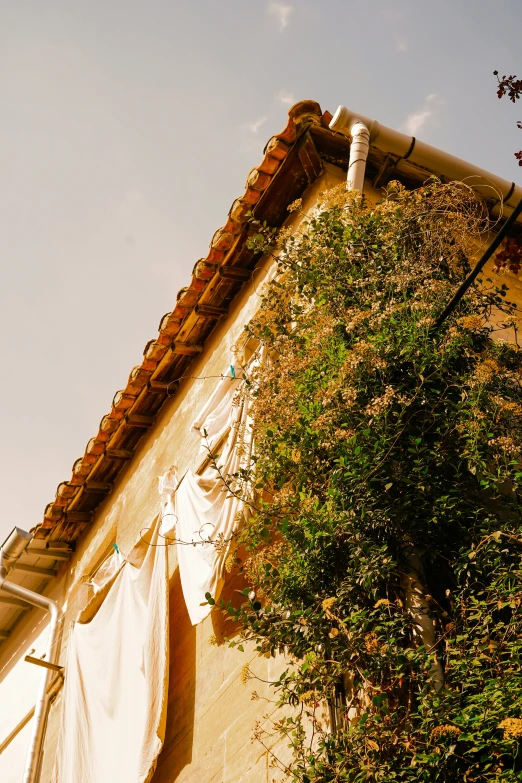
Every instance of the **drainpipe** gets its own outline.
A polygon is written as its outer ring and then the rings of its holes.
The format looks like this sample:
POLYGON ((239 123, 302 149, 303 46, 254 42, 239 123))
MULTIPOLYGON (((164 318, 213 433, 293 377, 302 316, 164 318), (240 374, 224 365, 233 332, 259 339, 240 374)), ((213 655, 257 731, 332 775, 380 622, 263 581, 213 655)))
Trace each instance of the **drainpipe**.
MULTIPOLYGON (((15 527, 0 549, 0 589, 7 593, 25 601, 48 612, 51 618, 50 632, 45 660, 51 664, 57 664, 59 651, 59 632, 61 627, 62 613, 55 601, 21 586, 7 581, 6 577, 9 571, 23 553, 33 537, 31 534, 15 527)), ((38 783, 40 777, 43 745, 51 696, 48 690, 54 675, 53 669, 45 669, 40 685, 35 707, 32 731, 23 779, 23 783, 38 783)))
POLYGON ((364 123, 360 120, 356 120, 349 125, 348 132, 351 138, 348 170, 347 173, 347 191, 356 190, 363 193, 365 172, 370 143, 370 132, 364 123))
POLYGON ((412 549, 407 558, 409 569, 403 580, 405 591, 406 607, 414 621, 413 642, 415 646, 423 645, 427 654, 431 654, 433 658, 429 678, 434 690, 439 691, 444 685, 444 676, 441 664, 435 651, 436 645, 436 637, 433 622, 430 616, 430 609, 426 597, 426 591, 424 573, 420 557, 416 549, 412 549))

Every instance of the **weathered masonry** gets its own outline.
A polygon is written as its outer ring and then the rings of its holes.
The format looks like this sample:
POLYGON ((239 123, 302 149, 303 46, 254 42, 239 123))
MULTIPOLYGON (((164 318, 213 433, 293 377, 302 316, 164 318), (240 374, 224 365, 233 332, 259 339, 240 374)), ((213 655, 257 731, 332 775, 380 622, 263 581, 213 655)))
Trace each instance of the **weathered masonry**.
MULTIPOLYGON (((248 362, 248 346, 242 346, 243 328, 259 307, 259 289, 270 274, 270 262, 249 246, 249 213, 271 226, 296 225, 287 206, 302 197, 305 211, 313 210, 322 191, 347 179, 374 201, 392 178, 411 188, 421 186, 431 174, 444 180, 463 179, 478 190, 501 225, 522 197, 521 188, 349 110, 339 110, 334 118, 312 101, 302 101, 291 108, 286 128, 268 141, 262 163, 248 175, 245 193, 233 203, 224 226, 215 232, 207 257, 196 262, 189 285, 178 293, 174 310, 161 318, 158 335, 145 346, 142 362, 131 370, 127 386, 115 395, 109 412, 102 418, 97 431, 28 538, 6 549, 6 580, 55 602, 60 613, 55 662, 49 659, 50 616, 5 586, 0 592, 0 772, 1 783, 53 780, 57 751, 65 759, 63 722, 64 680, 73 676, 66 664, 71 643, 82 660, 77 627, 106 610, 108 594, 118 585, 121 605, 142 606, 143 638, 134 633, 132 617, 108 613, 100 643, 112 636, 107 661, 120 643, 118 677, 129 662, 127 686, 133 680, 132 657, 138 638, 148 644, 147 617, 169 634, 155 650, 155 662, 144 677, 151 693, 166 693, 152 708, 140 679, 140 703, 147 714, 155 714, 146 761, 131 758, 130 747, 114 745, 112 736, 98 738, 93 724, 90 751, 112 754, 111 765, 112 777, 103 780, 90 776, 78 759, 77 769, 58 767, 58 783, 107 783, 134 762, 144 770, 141 779, 159 783, 261 783, 281 779, 281 773, 271 768, 267 750, 250 740, 255 721, 263 721, 271 706, 262 700, 251 701, 251 689, 242 682, 241 671, 248 662, 260 678, 268 681, 278 672, 279 660, 259 658, 249 649, 242 654, 210 639, 223 636, 221 615, 206 610, 196 617, 198 602, 188 609, 187 587, 193 560, 175 544, 161 550, 168 559, 168 575, 163 586, 159 556, 152 562, 153 534, 171 535, 172 527, 158 528, 160 501, 157 478, 164 475, 162 502, 170 515, 168 490, 175 491, 189 473, 194 483, 187 504, 209 489, 198 481, 207 468, 201 456, 202 422, 219 412, 225 422, 215 438, 230 439, 231 401, 220 393, 222 375, 232 382, 235 364, 248 362), (38 715, 37 694, 44 674, 49 717, 31 751, 38 715), (130 552, 131 567, 148 576, 144 588, 124 560, 130 552), (150 592, 157 578, 157 595, 150 592), (31 767, 24 777, 28 756, 31 767)), ((124 687, 130 701, 117 703, 126 724, 119 734, 130 738, 135 727, 132 688, 124 687)), ((507 276, 511 300, 522 304, 522 288, 515 275, 507 276)), ((224 571, 218 580, 220 590, 231 592, 237 585, 224 571)), ((209 499, 202 513, 217 513, 217 503, 209 499)), ((233 523, 238 509, 219 511, 233 523)), ((512 232, 522 231, 520 217, 512 232)), ((78 708, 89 703, 90 691, 78 708)), ((276 750, 285 759, 285 746, 276 750)))

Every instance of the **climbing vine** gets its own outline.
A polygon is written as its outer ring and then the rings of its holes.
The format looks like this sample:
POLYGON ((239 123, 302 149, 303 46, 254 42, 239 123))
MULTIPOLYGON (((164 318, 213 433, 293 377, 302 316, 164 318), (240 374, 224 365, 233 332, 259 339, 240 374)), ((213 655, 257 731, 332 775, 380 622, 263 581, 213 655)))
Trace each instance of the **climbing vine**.
POLYGON ((327 194, 315 216, 305 218, 294 235, 257 226, 251 244, 275 256, 278 269, 247 332, 259 342, 260 363, 252 373, 255 469, 238 477, 255 501, 250 503, 235 566, 249 577, 241 605, 222 601, 222 608, 242 629, 231 645, 253 640, 260 655, 284 654, 288 665, 273 686, 277 704, 290 706, 270 729, 258 727, 256 736, 268 749, 282 735, 294 753, 289 765, 274 760, 294 783, 425 781, 522 781, 522 543, 520 494, 522 483, 522 353, 518 344, 517 309, 506 300, 507 288, 483 277, 438 331, 433 322, 468 270, 488 227, 486 210, 466 185, 434 182, 412 192, 393 182, 379 205, 337 188, 327 194))

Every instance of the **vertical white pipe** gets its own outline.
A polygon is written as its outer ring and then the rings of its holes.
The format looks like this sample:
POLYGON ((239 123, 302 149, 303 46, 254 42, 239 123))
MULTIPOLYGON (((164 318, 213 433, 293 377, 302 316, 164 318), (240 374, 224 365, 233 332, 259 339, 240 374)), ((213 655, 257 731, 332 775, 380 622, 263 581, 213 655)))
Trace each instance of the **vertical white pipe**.
MULTIPOLYGON (((54 664, 58 663, 59 648, 59 637, 62 615, 57 603, 46 597, 6 580, 8 570, 20 555, 32 537, 20 531, 25 538, 22 542, 14 530, 0 551, 0 588, 5 592, 22 599, 31 604, 47 611, 51 617, 50 632, 46 656, 47 661, 54 664)), ((43 745, 50 702, 48 688, 54 675, 52 670, 44 669, 35 706, 32 730, 24 774, 23 783, 38 783, 40 777, 43 745)))
POLYGON ((361 120, 357 120, 350 126, 350 133, 351 139, 349 161, 347 176, 347 190, 356 190, 363 193, 365 172, 370 143, 370 133, 366 125, 361 120))
POLYGON ((444 676, 441 664, 435 651, 436 643, 436 637, 433 622, 430 616, 430 609, 425 597, 426 589, 424 585, 423 570, 420 558, 417 551, 413 550, 408 557, 410 571, 405 577, 405 588, 406 606, 414 621, 413 641, 415 645, 423 645, 427 654, 432 655, 433 659, 430 671, 430 680, 436 691, 440 690, 444 685, 444 676))

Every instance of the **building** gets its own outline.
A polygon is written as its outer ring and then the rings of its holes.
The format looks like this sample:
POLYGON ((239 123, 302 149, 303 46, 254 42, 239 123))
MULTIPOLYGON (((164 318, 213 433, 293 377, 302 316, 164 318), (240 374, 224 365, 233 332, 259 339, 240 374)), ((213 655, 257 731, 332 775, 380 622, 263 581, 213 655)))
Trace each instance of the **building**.
MULTIPOLYGON (((0 691, 4 708, 0 717, 0 775, 5 783, 22 781, 41 672, 47 675, 51 705, 43 743, 40 781, 51 782, 59 736, 64 734, 61 716, 64 695, 62 674, 77 615, 96 598, 93 583, 107 557, 130 552, 154 523, 159 507, 157 478, 176 465, 179 477, 201 469, 201 432, 193 424, 201 420, 230 365, 234 368, 238 350, 249 352, 241 343, 243 328, 259 306, 259 287, 270 272, 269 262, 248 245, 248 213, 272 226, 295 225, 286 208, 299 197, 308 211, 314 207, 321 191, 350 177, 351 187, 362 188, 369 199, 379 199, 382 186, 397 178, 408 187, 419 187, 432 173, 443 179, 467 179, 488 201, 492 214, 509 214, 522 196, 522 188, 348 110, 339 110, 334 118, 310 100, 292 106, 286 128, 268 142, 262 163, 249 174, 244 195, 233 203, 225 225, 214 234, 208 256, 195 264, 190 285, 179 292, 174 310, 162 317, 158 336, 146 345, 142 364, 132 369, 126 388, 116 393, 109 413, 103 417, 83 456, 74 463, 71 479, 60 484, 32 538, 25 540, 7 580, 54 600, 64 612, 57 665, 50 669, 41 666, 50 631, 49 614, 36 610, 4 587, 0 594, 0 691)), ((194 626, 188 615, 180 572, 181 547, 171 545, 168 550, 169 643, 163 638, 157 665, 168 668, 167 700, 156 705, 157 729, 166 721, 164 742, 152 780, 156 783, 187 781, 200 783, 251 783, 281 779, 280 773, 271 768, 269 752, 250 740, 256 720, 263 721, 268 709, 266 702, 251 700, 251 687, 242 683, 242 667, 256 657, 253 651, 240 652, 218 643, 223 632, 221 617, 212 612, 194 626)), ((105 751, 113 760, 114 780, 133 749, 125 746, 125 728, 120 746, 108 736, 105 751)), ((275 659, 258 659, 251 665, 261 679, 271 680, 281 664, 275 659)), ((509 278, 511 299, 522 302, 522 290, 515 275, 509 278)), ((131 637, 119 652, 124 663, 133 648, 131 637)), ((223 588, 226 594, 238 586, 230 578, 223 588)), ((81 769, 71 772, 79 782, 87 779, 81 769)), ((156 693, 167 678, 158 673, 156 693)), ((285 747, 272 749, 284 760, 285 747)))

